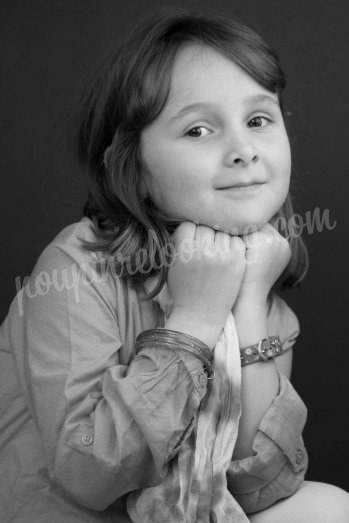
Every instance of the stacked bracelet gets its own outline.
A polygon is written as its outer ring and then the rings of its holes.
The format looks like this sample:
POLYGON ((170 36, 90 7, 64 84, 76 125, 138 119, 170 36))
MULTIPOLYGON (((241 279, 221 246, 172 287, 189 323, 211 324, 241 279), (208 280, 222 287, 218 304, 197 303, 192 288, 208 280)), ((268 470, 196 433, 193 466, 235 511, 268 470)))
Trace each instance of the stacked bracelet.
POLYGON ((176 351, 180 351, 192 354, 198 358, 203 363, 205 371, 208 375, 208 379, 212 379, 214 376, 214 371, 212 367, 212 362, 213 356, 211 351, 207 345, 200 340, 190 335, 177 331, 165 329, 150 329, 139 334, 136 340, 136 353, 145 348, 152 347, 167 348, 176 351))

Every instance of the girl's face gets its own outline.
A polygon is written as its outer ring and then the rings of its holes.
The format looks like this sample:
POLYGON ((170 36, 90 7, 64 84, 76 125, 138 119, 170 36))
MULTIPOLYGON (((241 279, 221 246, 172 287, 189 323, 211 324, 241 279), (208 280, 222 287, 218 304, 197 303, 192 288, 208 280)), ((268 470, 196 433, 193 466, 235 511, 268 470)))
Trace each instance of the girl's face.
POLYGON ((291 166, 289 143, 278 101, 277 95, 266 90, 234 63, 210 48, 192 44, 185 47, 178 54, 175 61, 169 98, 162 112, 143 132, 141 138, 141 154, 148 174, 146 183, 148 192, 155 203, 165 214, 180 221, 190 221, 236 234, 251 232, 250 227, 262 228, 282 206, 288 192, 291 166))

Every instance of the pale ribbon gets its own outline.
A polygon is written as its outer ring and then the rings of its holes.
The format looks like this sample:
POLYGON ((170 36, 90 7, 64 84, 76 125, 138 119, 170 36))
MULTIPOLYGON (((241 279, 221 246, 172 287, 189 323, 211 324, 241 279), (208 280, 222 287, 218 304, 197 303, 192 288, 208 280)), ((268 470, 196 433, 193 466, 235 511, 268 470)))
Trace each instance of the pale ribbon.
MULTIPOLYGON (((133 523, 245 523, 249 521, 241 508, 227 488, 226 473, 233 454, 238 432, 238 426, 241 413, 240 393, 241 387, 241 364, 238 338, 234 318, 230 312, 213 352, 213 367, 216 375, 210 382, 207 393, 202 401, 191 431, 181 444, 178 454, 170 461, 165 478, 159 485, 135 491, 128 496, 127 507, 133 523)), ((166 318, 171 313, 172 301, 166 284, 154 300, 158 303, 166 318)), ((155 286, 155 279, 149 279, 146 283, 147 292, 155 286)))

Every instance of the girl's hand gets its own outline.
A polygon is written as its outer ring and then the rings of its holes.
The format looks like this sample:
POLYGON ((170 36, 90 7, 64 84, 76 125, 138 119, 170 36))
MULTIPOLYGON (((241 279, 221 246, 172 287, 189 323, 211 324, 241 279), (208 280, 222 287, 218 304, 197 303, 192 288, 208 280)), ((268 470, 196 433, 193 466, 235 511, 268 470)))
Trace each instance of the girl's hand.
POLYGON ((182 331, 198 338, 205 342, 210 348, 214 346, 238 295, 246 264, 245 257, 245 243, 241 238, 232 236, 205 226, 198 226, 191 222, 184 222, 176 230, 173 236, 176 253, 176 259, 169 269, 168 280, 168 285, 173 301, 173 308, 170 316, 166 323, 165 328, 182 331))
POLYGON ((254 301, 258 303, 266 302, 270 289, 285 269, 291 257, 291 251, 288 241, 282 236, 277 231, 272 225, 268 223, 264 227, 257 231, 243 237, 246 247, 246 268, 236 306, 243 300, 248 300, 250 304, 254 301))

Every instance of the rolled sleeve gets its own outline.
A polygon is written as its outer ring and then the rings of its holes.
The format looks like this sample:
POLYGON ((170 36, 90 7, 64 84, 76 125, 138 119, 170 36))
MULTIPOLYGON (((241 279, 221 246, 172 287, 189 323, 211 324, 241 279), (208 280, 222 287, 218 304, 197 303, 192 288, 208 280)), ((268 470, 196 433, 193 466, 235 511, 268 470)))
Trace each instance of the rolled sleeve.
POLYGON ((66 419, 56 451, 55 479, 75 499, 80 503, 96 510, 103 510, 122 495, 133 490, 156 485, 166 474, 167 466, 193 428, 195 414, 206 391, 206 386, 200 383, 201 372, 199 369, 190 374, 185 364, 177 354, 164 349, 149 348, 142 351, 142 357, 136 357, 129 367, 129 372, 125 375, 120 366, 108 369, 103 378, 102 390, 100 394, 89 394, 85 399, 66 419), (149 359, 153 364, 150 370, 149 359))
POLYGON ((307 418, 307 410, 303 402, 289 381, 283 374, 279 373, 280 385, 279 393, 261 421, 253 445, 254 455, 240 460, 232 461, 227 472, 228 488, 247 514, 262 510, 270 506, 280 499, 290 496, 297 490, 303 481, 308 464, 308 456, 303 442, 302 433, 307 418))

